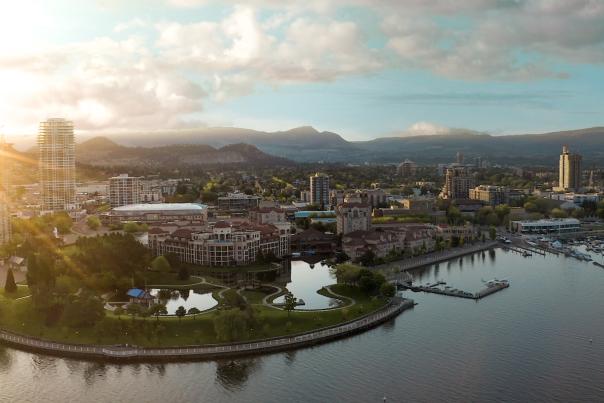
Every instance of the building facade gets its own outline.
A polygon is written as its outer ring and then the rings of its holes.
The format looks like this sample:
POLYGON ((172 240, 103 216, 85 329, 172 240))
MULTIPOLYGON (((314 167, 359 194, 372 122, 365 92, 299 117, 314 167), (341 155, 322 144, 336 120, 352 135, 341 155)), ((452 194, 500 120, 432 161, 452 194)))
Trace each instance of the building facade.
POLYGON ((287 222, 286 214, 285 210, 279 208, 273 207, 269 207, 265 208, 259 208, 250 210, 250 222, 257 224, 274 224, 283 223, 287 222))
POLYGON ((122 206, 114 208, 106 215, 100 217, 109 224, 117 224, 126 222, 155 223, 181 222, 202 223, 207 222, 207 206, 202 204, 188 203, 167 203, 163 204, 138 204, 122 206))
POLYGON ((122 174, 118 176, 110 178, 109 183, 109 194, 111 207, 119 207, 121 206, 137 204, 141 202, 141 182, 139 177, 133 177, 126 174, 122 174))
POLYGON ((581 188, 582 176, 582 156, 578 154, 571 154, 569 150, 568 146, 563 146, 562 154, 560 155, 559 166, 559 190, 566 191, 577 191, 581 188))
POLYGON ((324 209, 329 206, 330 182, 329 176, 322 174, 317 173, 310 177, 310 202, 318 206, 322 209, 324 209))
POLYGON ((567 218, 563 219, 546 219, 527 221, 511 221, 510 226, 512 231, 522 233, 533 233, 537 234, 542 233, 559 233, 576 232, 581 230, 581 225, 579 220, 574 218, 567 218))
POLYGON ((222 221, 216 223, 212 228, 204 230, 193 230, 181 228, 169 234, 158 228, 152 228, 149 232, 149 245, 155 255, 164 255, 168 253, 173 253, 179 256, 180 260, 187 263, 206 266, 224 266, 247 265, 254 263, 260 252, 265 255, 273 255, 279 258, 290 254, 290 235, 289 231, 279 229, 272 225, 233 224, 222 221))
POLYGON ((356 231, 368 231, 371 227, 371 208, 368 204, 362 203, 343 203, 336 208, 336 216, 337 234, 345 234, 356 231))
POLYGON ((470 190, 475 187, 475 181, 469 168, 462 166, 455 166, 447 168, 445 175, 445 183, 440 196, 444 199, 468 199, 470 190))
POLYGON ((75 161, 75 150, 74 127, 72 122, 59 118, 53 118, 40 123, 38 136, 40 189, 41 197, 41 208, 45 211, 59 211, 74 210, 76 206, 75 161))
POLYGON ((414 162, 407 159, 406 160, 399 164, 397 168, 397 174, 402 177, 405 178, 413 177, 416 174, 417 170, 417 164, 414 162))
POLYGON ((470 190, 469 194, 469 198, 473 200, 478 200, 482 201, 486 204, 493 206, 496 206, 502 204, 507 204, 509 201, 509 188, 502 186, 480 185, 470 190))
POLYGON ((243 211, 248 210, 254 208, 258 208, 261 200, 261 196, 249 195, 238 192, 234 192, 218 198, 217 203, 218 209, 224 211, 243 211))

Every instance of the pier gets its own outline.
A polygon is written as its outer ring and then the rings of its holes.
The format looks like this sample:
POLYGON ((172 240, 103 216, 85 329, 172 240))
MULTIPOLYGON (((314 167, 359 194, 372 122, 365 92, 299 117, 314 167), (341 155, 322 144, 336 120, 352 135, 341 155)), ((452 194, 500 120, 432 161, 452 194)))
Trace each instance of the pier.
POLYGON ((441 285, 446 285, 445 282, 440 281, 435 283, 421 286, 406 285, 404 284, 398 284, 398 288, 408 289, 415 292, 422 292, 431 293, 468 299, 478 300, 509 287, 509 282, 505 281, 501 281, 489 282, 485 288, 476 293, 473 293, 448 287, 440 288, 441 285))

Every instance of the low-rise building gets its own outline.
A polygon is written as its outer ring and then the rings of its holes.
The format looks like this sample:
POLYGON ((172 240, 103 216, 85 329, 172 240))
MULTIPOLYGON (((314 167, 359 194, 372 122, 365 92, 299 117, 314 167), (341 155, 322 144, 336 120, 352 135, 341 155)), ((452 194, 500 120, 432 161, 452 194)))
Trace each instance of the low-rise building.
POLYGON ((574 218, 564 218, 562 219, 547 219, 520 221, 511 221, 510 226, 512 231, 522 233, 561 233, 576 232, 581 230, 581 224, 579 220, 574 218))
POLYGON ((469 198, 473 200, 479 200, 490 206, 495 206, 503 204, 507 204, 509 201, 509 188, 502 186, 480 185, 470 190, 469 194, 469 198))
POLYGON ((445 240, 450 240, 454 237, 457 237, 459 239, 463 239, 466 241, 470 241, 475 235, 475 231, 473 225, 466 225, 456 226, 444 224, 437 225, 437 236, 439 236, 445 240))
POLYGON ((125 223, 123 222, 158 223, 177 222, 202 223, 207 221, 207 206, 202 204, 188 203, 165 203, 163 204, 138 204, 122 206, 114 208, 105 215, 100 217, 109 224, 125 223))
POLYGON ((238 192, 232 192, 234 193, 229 193, 225 196, 218 197, 217 202, 218 209, 224 211, 241 211, 248 210, 254 208, 258 208, 261 198, 260 196, 250 195, 238 192))
POLYGON ((257 224, 274 224, 287 222, 286 211, 280 208, 270 207, 268 208, 258 208, 250 210, 249 214, 250 216, 250 221, 257 224))
POLYGON ((310 227, 309 229, 294 234, 291 238, 291 251, 293 252, 302 253, 309 252, 317 254, 323 254, 332 253, 336 250, 337 240, 335 234, 327 234, 310 227))

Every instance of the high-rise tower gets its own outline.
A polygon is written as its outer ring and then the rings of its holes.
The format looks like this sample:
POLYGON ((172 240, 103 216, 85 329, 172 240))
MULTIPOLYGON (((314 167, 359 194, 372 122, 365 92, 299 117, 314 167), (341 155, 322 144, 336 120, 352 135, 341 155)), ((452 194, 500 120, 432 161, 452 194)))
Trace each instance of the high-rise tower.
POLYGON ((0 245, 1 245, 9 241, 11 237, 11 233, 9 203, 9 194, 8 196, 9 184, 10 165, 9 157, 12 149, 10 145, 5 142, 3 137, 0 135, 0 245))
POLYGON ((48 211, 62 211, 75 209, 75 147, 73 122, 60 118, 52 118, 40 123, 38 137, 40 188, 42 209, 48 211))
POLYGON ((581 188, 582 170, 582 156, 578 154, 571 154, 567 145, 565 145, 560 156, 559 163, 559 189, 565 191, 577 191, 581 188))

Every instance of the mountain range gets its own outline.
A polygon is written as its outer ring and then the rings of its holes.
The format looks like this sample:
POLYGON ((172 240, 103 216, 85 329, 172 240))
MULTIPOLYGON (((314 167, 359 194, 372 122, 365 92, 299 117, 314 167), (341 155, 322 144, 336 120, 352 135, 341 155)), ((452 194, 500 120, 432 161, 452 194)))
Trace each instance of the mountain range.
MULTIPOLYGON (((563 144, 568 145, 572 151, 583 155, 585 164, 598 164, 604 159, 604 127, 600 127, 538 134, 501 135, 495 136, 468 130, 458 129, 448 134, 386 137, 365 141, 348 141, 338 134, 331 132, 320 132, 308 125, 285 131, 267 132, 238 128, 208 128, 122 135, 108 133, 106 137, 124 145, 136 146, 142 154, 156 158, 166 158, 165 153, 174 151, 183 162, 213 160, 199 157, 198 153, 210 153, 220 160, 242 162, 252 159, 264 159, 271 158, 265 154, 301 162, 396 163, 408 158, 420 164, 433 164, 452 161, 458 151, 463 153, 468 161, 478 156, 495 163, 517 165, 556 165, 563 144), (256 147, 244 150, 244 144, 256 147), (232 150, 231 145, 238 145, 232 150)), ((133 147, 115 146, 108 154, 90 149, 87 153, 94 153, 94 160, 103 159, 107 162, 128 159, 133 147)), ((89 143, 87 148, 95 148, 89 143)))

